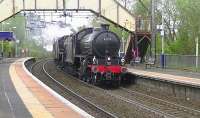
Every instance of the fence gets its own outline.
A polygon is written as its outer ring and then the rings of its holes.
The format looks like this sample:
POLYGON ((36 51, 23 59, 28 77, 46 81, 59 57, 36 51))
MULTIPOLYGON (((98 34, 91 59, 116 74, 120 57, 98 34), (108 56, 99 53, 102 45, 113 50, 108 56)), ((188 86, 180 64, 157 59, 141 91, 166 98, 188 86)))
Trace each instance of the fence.
MULTIPOLYGON (((168 68, 173 68, 186 70, 199 71, 200 73, 200 56, 198 56, 198 68, 196 68, 196 56, 194 55, 171 55, 167 54, 166 56, 165 54, 165 67, 168 68)), ((159 55, 157 55, 157 60, 156 65, 159 66, 161 65, 161 56, 159 55)))

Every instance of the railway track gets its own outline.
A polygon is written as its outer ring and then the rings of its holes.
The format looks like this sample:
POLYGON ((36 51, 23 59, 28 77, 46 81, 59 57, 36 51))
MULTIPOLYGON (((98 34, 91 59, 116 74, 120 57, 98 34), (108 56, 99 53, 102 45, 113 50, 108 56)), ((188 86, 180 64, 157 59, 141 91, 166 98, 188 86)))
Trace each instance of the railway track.
POLYGON ((148 95, 141 93, 138 92, 133 90, 130 90, 126 88, 120 87, 120 90, 124 91, 119 93, 127 93, 130 95, 125 95, 126 97, 129 96, 128 98, 135 99, 139 100, 141 103, 146 104, 147 104, 153 108, 155 108, 159 109, 164 112, 174 117, 179 118, 199 118, 200 116, 200 110, 198 110, 187 107, 174 103, 164 100, 148 95))
MULTIPOLYGON (((176 117, 172 115, 164 112, 158 109, 155 109, 143 104, 142 104, 139 102, 129 99, 126 98, 122 96, 115 94, 112 93, 112 91, 103 89, 90 84, 88 84, 88 83, 78 79, 79 82, 91 88, 94 88, 98 90, 103 91, 108 95, 113 96, 111 97, 117 98, 117 99, 132 105, 139 107, 139 108, 149 112, 154 114, 152 115, 154 118, 159 117, 170 118, 174 118, 176 117)), ((67 73, 63 71, 66 75, 67 73)))
MULTIPOLYGON (((82 81, 78 79, 79 82, 89 87, 92 87, 98 90, 103 91, 108 95, 113 96, 111 97, 117 98, 117 99, 127 103, 131 105, 133 105, 140 108, 141 109, 142 109, 151 113, 153 113, 153 115, 150 115, 154 118, 158 117, 169 118, 176 118, 175 116, 168 113, 166 113, 158 109, 152 108, 137 101, 129 99, 119 95, 120 94, 115 94, 111 91, 113 90, 106 90, 95 86, 87 83, 87 82, 82 81)), ((63 71, 66 75, 67 73, 63 71)))
POLYGON ((67 97, 66 96, 64 96, 69 94, 78 101, 82 103, 83 105, 84 103, 84 107, 86 107, 90 108, 93 113, 92 114, 96 116, 94 117, 109 118, 116 118, 118 117, 114 115, 107 111, 106 111, 103 109, 94 104, 88 100, 84 98, 75 92, 64 85, 60 82, 58 81, 54 78, 46 71, 45 67, 48 61, 44 60, 37 62, 31 67, 31 72, 34 73, 35 73, 34 70, 35 72, 34 68, 37 66, 40 66, 40 69, 42 65, 42 71, 39 69, 35 69, 41 73, 43 71, 46 77, 44 80, 44 76, 42 81, 46 83, 44 84, 50 85, 51 88, 56 88, 57 92, 58 92, 59 89, 60 93, 62 93, 63 97, 67 97), (68 93, 66 94, 63 93, 68 93))
MULTIPOLYGON (((199 118, 200 112, 200 111, 186 107, 173 103, 172 103, 144 94, 128 89, 121 87, 119 89, 111 90, 106 90, 89 84, 78 79, 77 78, 78 81, 89 88, 92 88, 102 92, 105 93, 106 96, 108 96, 112 97, 116 99, 120 102, 122 102, 126 103, 131 106, 137 107, 137 109, 144 111, 146 112, 144 113, 151 114, 147 117, 158 118, 199 118)), ((70 88, 66 86, 62 81, 56 79, 58 78, 52 77, 51 73, 48 72, 46 68, 47 64, 50 61, 46 61, 46 62, 42 64, 42 69, 46 76, 52 80, 54 84, 57 83, 57 88, 61 88, 66 92, 70 93, 72 96, 76 97, 76 99, 82 102, 87 103, 89 107, 93 107, 93 110, 94 108, 96 112, 102 112, 102 115, 103 113, 105 117, 117 117, 118 115, 116 116, 112 114, 106 110, 104 110, 98 106, 101 106, 99 105, 94 104, 85 98, 85 96, 83 97, 75 92, 70 88)), ((72 77, 69 75, 67 75, 69 79, 74 79, 74 77, 72 77)))
MULTIPOLYGON (((200 110, 198 110, 187 107, 174 103, 164 100, 148 95, 131 90, 121 87, 119 88, 124 91, 121 93, 127 92, 125 93, 129 93, 132 97, 138 96, 137 98, 141 99, 139 101, 137 100, 129 99, 119 95, 120 94, 113 94, 112 91, 104 91, 111 96, 112 96, 123 101, 137 106, 142 108, 146 110, 154 113, 164 117, 177 118, 189 118, 187 117, 194 118, 199 118, 200 116, 200 110)), ((81 81, 79 82, 81 82, 88 86, 93 86, 85 82, 81 81)), ((96 89, 100 89, 102 88, 98 88, 96 89)))

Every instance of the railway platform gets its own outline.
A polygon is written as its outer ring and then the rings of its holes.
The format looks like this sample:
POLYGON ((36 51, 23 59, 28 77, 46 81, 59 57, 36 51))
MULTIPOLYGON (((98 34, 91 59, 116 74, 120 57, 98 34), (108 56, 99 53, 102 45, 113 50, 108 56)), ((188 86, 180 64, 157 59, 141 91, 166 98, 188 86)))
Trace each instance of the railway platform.
POLYGON ((132 67, 134 66, 128 66, 128 72, 133 74, 139 76, 151 79, 159 80, 161 81, 170 82, 176 84, 185 85, 200 88, 200 73, 194 72, 184 71, 172 69, 163 69, 154 67, 154 68, 147 69, 144 67, 138 66, 132 67))
POLYGON ((200 73, 184 71, 180 70, 155 68, 155 67, 148 69, 147 69, 143 66, 138 66, 134 67, 132 66, 128 66, 128 72, 135 76, 133 79, 135 83, 136 84, 147 89, 147 91, 156 91, 160 93, 164 93, 174 97, 186 100, 200 101, 200 73))
POLYGON ((3 61, 0 65, 0 117, 3 118, 15 118, 13 117, 20 118, 31 118, 31 115, 21 99, 18 94, 15 88, 15 87, 12 82, 11 78, 9 74, 9 71, 10 63, 3 63, 3 61))
POLYGON ((52 90, 46 86, 41 83, 25 69, 24 63, 26 59, 25 58, 23 59, 11 59, 13 63, 12 64, 10 60, 9 63, 0 63, 0 118, 55 118, 80 118, 87 117, 91 118, 93 116, 91 116, 81 109, 77 107, 71 103, 60 96, 52 90))

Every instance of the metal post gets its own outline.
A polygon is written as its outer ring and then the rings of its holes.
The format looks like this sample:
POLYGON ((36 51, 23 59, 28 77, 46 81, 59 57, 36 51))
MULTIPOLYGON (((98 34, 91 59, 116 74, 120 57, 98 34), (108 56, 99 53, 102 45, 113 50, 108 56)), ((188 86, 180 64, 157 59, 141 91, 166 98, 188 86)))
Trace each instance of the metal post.
POLYGON ((36 14, 37 4, 37 0, 35 0, 35 12, 36 14))
POLYGON ((80 5, 80 0, 77 0, 77 8, 79 11, 80 5))
POLYGON ((164 48, 164 31, 165 30, 161 31, 162 39, 162 43, 161 41, 162 45, 162 54, 164 54, 165 53, 164 48))
POLYGON ((122 50, 125 55, 125 47, 124 34, 124 30, 122 30, 122 47, 123 49, 122 50))
POLYGON ((1 31, 3 31, 3 21, 1 24, 1 31))
POLYGON ((12 10, 13 8, 12 12, 13 10, 13 14, 15 14, 15 0, 12 0, 13 6, 12 10))
POLYGON ((196 71, 198 68, 198 62, 199 50, 199 43, 198 45, 199 41, 199 39, 200 38, 196 37, 196 71))
POLYGON ((67 1, 63 0, 63 3, 64 15, 66 18, 66 2, 67 1))
POLYGON ((163 6, 164 2, 163 0, 162 1, 162 29, 161 33, 162 39, 162 47, 161 60, 161 67, 164 68, 165 68, 165 60, 166 62, 165 57, 164 42, 164 28, 165 30, 164 21, 164 4, 163 6))
POLYGON ((3 49, 4 51, 3 47, 4 48, 3 44, 3 40, 1 41, 2 47, 1 55, 3 58, 3 49))
POLYGON ((102 10, 101 2, 103 1, 99 0, 99 16, 101 16, 101 8, 102 10))
POLYGON ((56 0, 56 13, 58 10, 58 0, 56 0))
POLYGON ((17 59, 17 40, 15 40, 15 56, 17 59))
POLYGON ((127 8, 127 0, 124 1, 125 8, 127 8))
POLYGON ((24 17, 26 15, 25 10, 25 0, 23 0, 23 7, 24 17))
POLYGON ((155 40, 156 33, 155 26, 155 0, 151 0, 151 31, 152 31, 151 35, 151 39, 150 52, 150 57, 152 57, 152 47, 156 47, 154 46, 155 42, 154 44, 155 40))
MULTIPOLYGON (((162 29, 161 33, 162 39, 162 54, 164 54, 164 11, 163 10, 164 6, 162 5, 162 29)), ((163 4, 163 2, 161 3, 163 4)))
MULTIPOLYGON (((3 43, 3 39, 2 39, 1 44, 2 50, 1 51, 1 55, 3 59, 3 57, 4 46, 3 43)), ((3 31, 4 30, 3 27, 3 21, 2 24, 1 30, 3 31)))

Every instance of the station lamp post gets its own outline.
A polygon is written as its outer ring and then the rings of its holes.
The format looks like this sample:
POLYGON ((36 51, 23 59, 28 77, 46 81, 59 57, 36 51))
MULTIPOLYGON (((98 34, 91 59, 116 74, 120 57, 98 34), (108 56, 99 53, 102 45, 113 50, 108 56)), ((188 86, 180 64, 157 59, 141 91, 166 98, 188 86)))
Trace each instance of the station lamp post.
POLYGON ((164 68, 165 68, 166 64, 165 66, 165 60, 166 62, 165 58, 165 54, 164 45, 164 28, 165 30, 164 21, 164 5, 163 4, 164 4, 163 0, 162 0, 162 20, 161 31, 162 43, 161 41, 162 45, 161 59, 161 67, 164 68))
POLYGON ((196 43, 196 72, 198 69, 198 65, 199 61, 198 63, 199 59, 199 38, 197 36, 195 41, 196 43))

